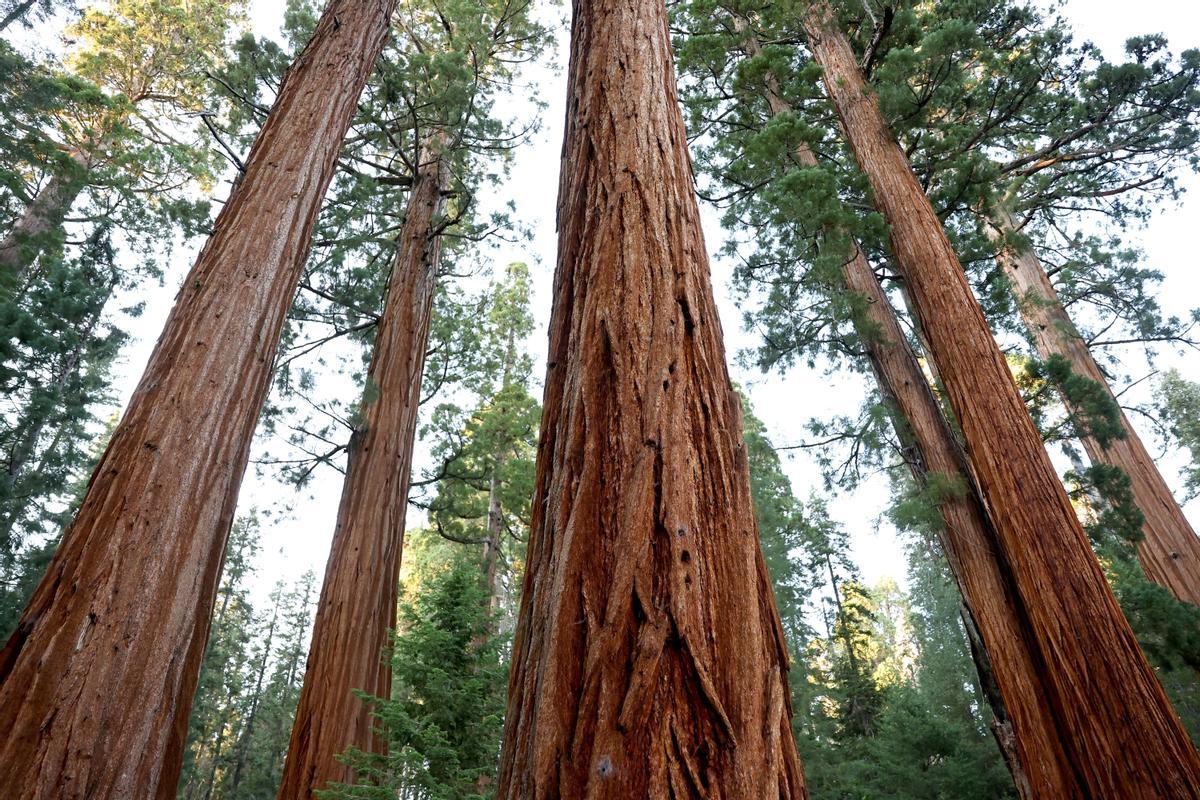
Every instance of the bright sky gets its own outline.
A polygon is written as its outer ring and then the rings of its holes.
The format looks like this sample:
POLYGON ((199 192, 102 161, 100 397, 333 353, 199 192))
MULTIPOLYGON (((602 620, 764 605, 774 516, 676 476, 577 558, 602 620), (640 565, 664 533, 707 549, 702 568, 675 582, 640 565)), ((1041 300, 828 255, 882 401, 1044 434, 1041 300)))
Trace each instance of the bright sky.
MULTIPOLYGON (((542 135, 519 155, 507 191, 516 201, 520 217, 536 232, 530 246, 520 249, 505 248, 495 255, 495 265, 522 259, 530 263, 536 280, 534 305, 539 327, 528 346, 543 364, 551 278, 555 257, 554 205, 561 140, 565 82, 562 73, 536 75, 536 94, 550 102, 542 135)), ((291 513, 278 516, 263 527, 263 554, 259 567, 259 592, 264 595, 277 579, 291 580, 308 568, 323 574, 343 476, 326 468, 301 494, 254 475, 252 466, 243 490, 241 508, 292 505, 291 513)), ((734 378, 747 388, 756 409, 777 445, 805 441, 805 424, 810 418, 854 413, 866 390, 860 378, 797 368, 785 375, 765 376, 734 369, 734 378)), ((1133 15, 1127 0, 1067 0, 1065 11, 1080 38, 1095 41, 1112 57, 1118 56, 1125 37, 1166 31, 1175 50, 1200 46, 1200 12, 1194 4, 1170 0, 1140 0, 1133 15)), ((1162 208, 1138 238, 1149 262, 1166 276, 1160 298, 1166 312, 1182 315, 1200 302, 1200 281, 1196 267, 1196 224, 1200 217, 1200 179, 1187 180, 1192 191, 1180 205, 1162 208)), ((886 481, 876 477, 854 492, 833 499, 830 512, 851 532, 853 554, 868 582, 890 577, 904 583, 904 559, 894 531, 879 518, 887 498, 886 481)), ((155 294, 137 328, 137 341, 127 354, 119 383, 123 405, 141 373, 177 288, 196 251, 194 246, 176 253, 163 290, 155 294)), ((715 262, 714 281, 730 354, 756 344, 741 328, 741 315, 728 296, 729 265, 715 262)), ((799 496, 821 487, 819 471, 803 452, 784 462, 799 496)), ((250 0, 250 14, 254 30, 267 34, 277 29, 284 4, 271 0, 250 0)), ((1192 380, 1200 380, 1200 358, 1163 352, 1157 367, 1177 366, 1192 380)), ((718 250, 723 236, 713 212, 706 211, 704 221, 709 251, 718 250)), ((1200 501, 1186 507, 1190 518, 1200 525, 1200 501)), ((1168 478, 1175 478, 1178 459, 1167 460, 1168 478)), ((560 38, 560 61, 565 60, 565 35, 560 38)))

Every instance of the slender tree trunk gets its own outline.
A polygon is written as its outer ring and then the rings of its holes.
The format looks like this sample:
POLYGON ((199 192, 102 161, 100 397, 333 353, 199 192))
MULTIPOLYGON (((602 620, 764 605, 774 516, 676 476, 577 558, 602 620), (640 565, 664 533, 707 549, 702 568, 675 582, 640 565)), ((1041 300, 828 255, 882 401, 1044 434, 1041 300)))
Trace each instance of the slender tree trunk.
POLYGON ((951 406, 960 422, 981 494, 992 513, 999 555, 1009 567, 1015 594, 1026 610, 1028 643, 1063 744, 1075 772, 1061 797, 1195 798, 1200 795, 1200 760, 1136 642, 1114 598, 970 288, 947 237, 866 86, 851 49, 826 2, 811 3, 803 19, 813 55, 824 69, 825 84, 857 161, 870 182, 877 205, 890 226, 892 248, 937 363, 951 406))
POLYGON ((13 8, 0 22, 0 31, 7 29, 10 25, 19 20, 27 14, 37 0, 20 0, 13 8))
POLYGON ((445 173, 441 152, 433 151, 418 170, 410 194, 370 366, 362 423, 352 436, 347 471, 336 528, 316 618, 304 684, 296 714, 279 795, 280 800, 307 798, 330 782, 352 783, 354 771, 334 758, 351 746, 368 751, 378 749, 368 705, 352 694, 357 689, 382 698, 390 695, 391 670, 383 655, 395 618, 414 437, 435 287, 439 238, 435 233, 441 212, 445 173))
MULTIPOLYGON (((937 535, 962 597, 962 615, 980 685, 993 710, 992 730, 1022 798, 1065 796, 1072 768, 1059 743, 1055 722, 1046 702, 1035 653, 1029 649, 1026 616, 1008 576, 1009 568, 999 554, 995 531, 980 499, 965 456, 886 295, 863 251, 852 242, 853 251, 840 268, 844 287, 864 300, 861 315, 855 321, 881 395, 893 412, 892 421, 912 475, 921 487, 928 486, 931 474, 962 482, 962 492, 942 498, 939 510, 944 523, 937 535)), ((794 111, 768 75, 766 97, 772 116, 794 111)), ((795 152, 798 161, 808 168, 820 166, 815 154, 802 144, 795 152)), ((761 46, 742 19, 747 56, 759 56, 761 46)))
POLYGON ((229 788, 230 793, 234 792, 240 784, 247 760, 250 741, 254 731, 258 710, 261 704, 263 685, 273 642, 273 638, 278 618, 278 600, 276 600, 272 611, 272 615, 264 641, 262 655, 256 674, 254 690, 251 696, 251 705, 235 746, 235 767, 231 777, 229 788))
POLYGON ((729 382, 679 106, 664 3, 597 0, 574 3, 566 133, 559 198, 559 248, 544 407, 525 584, 515 639, 498 798, 804 798, 808 796, 790 725, 786 646, 757 536, 738 401, 729 382))
MULTIPOLYGON (((1077 427, 1078 436, 1092 463, 1118 467, 1129 476, 1135 501, 1144 516, 1143 538, 1137 545, 1137 555, 1147 577, 1171 591, 1180 600, 1200 606, 1200 540, 1175 499, 1170 488, 1124 412, 1120 410, 1120 424, 1124 435, 1103 445, 1085 430, 1077 427)), ((1007 211, 997 210, 987 231, 998 244, 997 259, 1017 294, 1019 310, 1031 334, 1039 357, 1046 359, 1056 355, 1067 359, 1075 373, 1098 383, 1112 396, 1111 388, 1082 337, 1072 323, 1037 255, 1028 248, 1017 246, 1011 238, 1016 232, 1012 217, 1007 211)), ((1063 398, 1072 416, 1080 416, 1082 411, 1063 398)))
POLYGON ((487 527, 487 541, 484 546, 484 567, 489 615, 488 628, 493 632, 497 629, 495 615, 499 613, 500 601, 497 589, 499 553, 503 532, 503 520, 500 496, 500 481, 499 474, 504 462, 504 454, 497 454, 493 467, 489 488, 487 527))
POLYGON ((255 424, 267 389, 280 331, 304 264, 310 232, 356 102, 386 35, 393 0, 332 0, 310 42, 286 76, 277 101, 249 156, 245 175, 216 220, 213 233, 184 284, 143 377, 93 476, 78 514, 0 658, 0 794, 12 798, 173 798, 192 702, 226 542, 255 424))
MULTIPOLYGON (((37 454, 38 444, 48 420, 45 411, 39 413, 31 408, 35 404, 31 398, 23 419, 18 422, 16 435, 8 453, 1 480, 5 482, 5 493, 9 498, 8 506, 0 511, 0 552, 15 548, 16 544, 13 540, 13 530, 25 519, 31 496, 17 497, 19 484, 31 473, 35 475, 45 467, 46 460, 57 446, 63 431, 61 424, 48 447, 43 448, 38 462, 31 470, 27 469, 30 460, 37 454)), ((115 281, 109 287, 104 300, 83 323, 84 327, 79 343, 65 358, 51 377, 49 383, 53 397, 61 401, 68 381, 77 377, 86 351, 91 344, 108 300, 115 285, 115 281)), ((33 389, 32 395, 42 394, 47 387, 39 385, 33 389)))
MULTIPOLYGON (((69 173, 53 175, 31 201, 6 235, 0 242, 0 279, 10 285, 16 285, 37 256, 45 246, 51 233, 61 228, 66 215, 86 184, 80 176, 69 173)), ((76 150, 70 155, 77 169, 84 173, 89 167, 89 160, 82 150, 76 150)))

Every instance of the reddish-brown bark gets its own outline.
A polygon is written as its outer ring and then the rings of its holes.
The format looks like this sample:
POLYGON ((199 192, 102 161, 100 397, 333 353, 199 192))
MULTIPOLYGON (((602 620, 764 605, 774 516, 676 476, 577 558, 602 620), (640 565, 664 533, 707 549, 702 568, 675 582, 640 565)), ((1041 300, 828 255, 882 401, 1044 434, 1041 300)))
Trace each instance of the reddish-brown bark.
POLYGON ((812 3, 803 18, 810 45, 855 157, 870 182, 876 205, 889 223, 892 248, 963 434, 974 474, 994 525, 999 555, 1009 567, 1013 590, 1026 609, 1027 637, 1049 708, 1074 772, 1074 783, 1057 796, 1092 797, 1189 798, 1200 796, 1200 760, 1124 619, 1064 491, 940 223, 863 80, 852 51, 825 2, 812 3))
POLYGON ((435 232, 440 214, 445 170, 440 152, 429 152, 418 169, 411 189, 371 360, 361 422, 351 437, 347 469, 336 527, 316 617, 303 687, 296 714, 279 794, 280 800, 305 800, 331 782, 351 783, 354 771, 334 758, 352 746, 368 752, 382 746, 374 734, 368 705, 352 693, 357 689, 378 697, 390 697, 391 671, 382 654, 394 624, 414 440, 433 302, 440 237, 435 232))
MULTIPOLYGON (((1008 567, 1000 557, 995 532, 980 499, 961 448, 900 325, 895 312, 862 250, 852 244, 854 250, 841 267, 843 285, 863 300, 861 318, 855 320, 881 393, 899 418, 893 420, 912 474, 919 484, 926 485, 933 474, 961 481, 963 493, 945 497, 939 508, 944 524, 938 537, 963 598, 963 617, 981 684, 994 710, 994 733, 1022 797, 1067 796, 1072 783, 1070 762, 1059 744, 1056 723, 1045 700, 1034 653, 1028 647, 1023 608, 1007 577, 1008 567)), ((766 76, 765 98, 773 116, 794 111, 781 95, 773 77, 766 76)), ((743 19, 744 49, 751 58, 761 53, 761 46, 743 19)), ((807 167, 819 166, 816 155, 802 144, 794 151, 798 162, 807 167)))
MULTIPOLYGON (((1143 538, 1137 545, 1138 558, 1148 577, 1169 590, 1180 600, 1200 606, 1200 541, 1155 463, 1122 410, 1119 421, 1125 437, 1112 439, 1105 446, 1084 428, 1077 429, 1079 438, 1092 463, 1118 467, 1129 476, 1135 501, 1144 516, 1143 538)), ((1031 334, 1037 352, 1044 360, 1056 355, 1067 359, 1075 373, 1095 381, 1112 396, 1108 382, 1068 315, 1036 254, 1027 248, 1018 246, 1011 235, 1016 233, 1011 215, 999 209, 988 232, 1001 244, 996 257, 1017 294, 1019 310, 1031 334)), ((1084 414, 1064 397, 1068 409, 1076 416, 1084 414)))
POLYGON ((662 2, 580 1, 574 7, 566 132, 559 197, 559 251, 545 400, 525 583, 515 642, 498 798, 801 798, 807 795, 790 727, 786 647, 757 538, 738 403, 729 383, 675 84, 665 6, 662 2))
POLYGON ((392 3, 388 0, 333 0, 315 29, 312 40, 288 72, 275 105, 248 158, 246 172, 217 219, 213 233, 187 277, 141 381, 94 474, 78 514, 0 658, 0 794, 8 798, 167 798, 174 797, 190 709, 230 524, 254 428, 267 389, 280 331, 305 261, 309 235, 358 96, 385 38, 392 3))

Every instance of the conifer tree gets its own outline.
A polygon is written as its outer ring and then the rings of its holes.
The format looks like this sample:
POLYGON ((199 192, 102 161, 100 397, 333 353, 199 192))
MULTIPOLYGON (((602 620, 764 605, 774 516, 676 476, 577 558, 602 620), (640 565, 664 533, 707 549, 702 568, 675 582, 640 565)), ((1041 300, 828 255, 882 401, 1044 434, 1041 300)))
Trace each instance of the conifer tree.
POLYGON ((23 799, 52 791, 63 797, 173 796, 178 780, 190 706, 200 665, 226 540, 255 422, 265 394, 278 333, 299 279, 309 233, 357 98, 386 35, 391 4, 334 0, 283 86, 272 113, 246 163, 245 174, 216 221, 213 234, 186 280, 141 382, 96 471, 81 506, 33 599, 0 656, 0 722, 8 734, 0 749, 0 774, 10 795, 23 799))
POLYGON ((758 542, 737 399, 728 379, 678 102, 664 4, 575 3, 568 83, 568 114, 559 200, 559 254, 527 568, 515 643, 497 796, 669 797, 711 794, 799 798, 808 796, 790 727, 786 646, 758 542))
POLYGON ((1193 797, 1200 761, 1117 606, 969 287, 947 237, 863 79, 861 69, 828 3, 811 3, 804 11, 805 32, 848 141, 890 228, 889 239, 953 410, 961 425, 970 459, 984 498, 994 512, 998 543, 1011 569, 1016 592, 1027 609, 1030 639, 1042 653, 1049 704, 1068 725, 1059 733, 1077 769, 1075 791, 1170 797, 1193 797), (1086 629, 1065 628, 1063 622, 1074 614, 1088 619, 1086 629), (1100 649, 1109 655, 1101 662, 1087 655, 1100 649), (1093 692, 1109 699, 1097 705, 1093 692))
POLYGON ((820 165, 813 151, 830 148, 819 127, 809 125, 794 106, 814 101, 803 71, 787 82, 789 46, 762 47, 755 23, 764 24, 756 4, 698 3, 678 13, 690 31, 681 56, 686 67, 703 81, 691 91, 690 103, 698 129, 714 132, 714 141, 702 150, 701 167, 719 183, 728 227, 753 230, 747 244, 751 251, 740 279, 750 292, 769 285, 758 320, 769 328, 759 361, 765 368, 822 350, 835 358, 862 358, 879 389, 879 410, 908 469, 937 505, 945 522, 938 533, 965 601, 966 628, 976 638, 973 654, 994 715, 994 730, 1018 785, 1054 785, 1053 772, 1069 769, 1039 683, 1035 657, 1024 641, 1022 620, 997 553, 994 528, 970 476, 965 456, 883 287, 854 231, 869 239, 876 233, 853 218, 835 192, 828 165, 820 165), (797 270, 797 259, 809 262, 807 271, 797 270))

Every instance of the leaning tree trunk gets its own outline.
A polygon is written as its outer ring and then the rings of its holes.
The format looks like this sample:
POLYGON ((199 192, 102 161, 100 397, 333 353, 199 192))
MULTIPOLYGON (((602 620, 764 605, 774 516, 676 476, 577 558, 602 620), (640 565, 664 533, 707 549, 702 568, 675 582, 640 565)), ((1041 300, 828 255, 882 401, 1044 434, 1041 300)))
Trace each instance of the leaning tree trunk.
POLYGON ((982 498, 992 512, 999 555, 1009 566, 1014 590, 1027 612, 1027 641, 1074 773, 1064 796, 1087 797, 1192 798, 1200 796, 1200 760, 1125 621, 982 314, 944 230, 865 85, 853 53, 826 2, 811 3, 803 20, 814 57, 824 69, 825 84, 857 161, 870 182, 877 206, 889 224, 892 248, 943 381, 949 401, 960 422, 982 498))
POLYGON ((66 173, 55 174, 29 203, 0 243, 0 280, 14 287, 47 243, 50 236, 61 228, 68 212, 84 188, 84 181, 79 175, 71 174, 75 170, 87 172, 89 159, 80 149, 71 153, 71 169, 66 173))
POLYGON ((193 697, 226 542, 255 424, 267 390, 280 331, 304 265, 311 229, 359 94, 386 35, 393 0, 332 0, 310 42, 288 72, 275 105, 248 158, 245 175, 216 220, 214 231, 185 281, 143 377, 93 476, 77 516, 0 658, 0 794, 12 798, 173 798, 193 697))
POLYGON ((0 20, 0 31, 7 29, 10 25, 24 17, 32 8, 37 0, 20 0, 6 16, 0 20))
POLYGON ((574 3, 566 133, 559 198, 559 245, 544 408, 524 591, 515 639, 498 798, 802 798, 808 796, 790 725, 786 646, 758 541, 738 402, 727 373, 675 83, 664 3, 597 0, 574 3))
MULTIPOLYGON (((1118 405, 1123 436, 1102 444, 1082 426, 1075 427, 1079 438, 1092 463, 1118 467, 1129 476, 1135 501, 1144 516, 1143 537, 1136 549, 1139 560, 1148 578, 1170 590, 1178 599, 1200 606, 1200 540, 1136 431, 1118 405)), ((1058 356, 1065 358, 1075 373, 1098 383, 1117 405, 1106 378, 1070 319, 1036 253, 1012 240, 1016 230, 1011 216, 1006 210, 997 210, 987 231, 999 244, 997 258, 1018 297, 1018 306, 1039 355, 1043 359, 1058 356)), ((1064 401, 1073 417, 1080 418, 1085 414, 1064 397, 1064 401)))
MULTIPOLYGON (((1027 615, 1011 583, 1010 569, 1000 556, 996 534, 978 494, 966 458, 874 272, 861 249, 851 241, 852 252, 841 267, 843 286, 863 300, 861 316, 854 320, 883 399, 893 411, 893 426, 905 449, 905 457, 916 482, 927 487, 931 474, 961 480, 963 492, 941 498, 939 509, 943 522, 938 539, 963 598, 963 620, 978 677, 994 713, 993 733, 1022 798, 1068 796, 1072 767, 1060 744, 1056 722, 1046 702, 1035 652, 1028 647, 1027 615)), ((768 75, 765 95, 772 117, 795 110, 781 95, 772 76, 768 75)), ((744 49, 749 57, 761 55, 761 45, 749 31, 749 23, 742 19, 739 27, 745 32, 744 49)), ((814 152, 800 144, 793 153, 804 167, 820 166, 814 152)))
POLYGON ((280 790, 280 800, 308 799, 330 782, 352 783, 354 771, 335 758, 352 746, 367 752, 379 749, 368 704, 354 695, 355 689, 380 698, 390 695, 391 671, 384 657, 389 632, 394 626, 414 439, 435 286, 439 238, 435 232, 441 208, 445 171, 441 152, 431 152, 417 171, 410 193, 368 374, 361 425, 353 432, 337 524, 315 621, 304 682, 295 717, 280 790))

